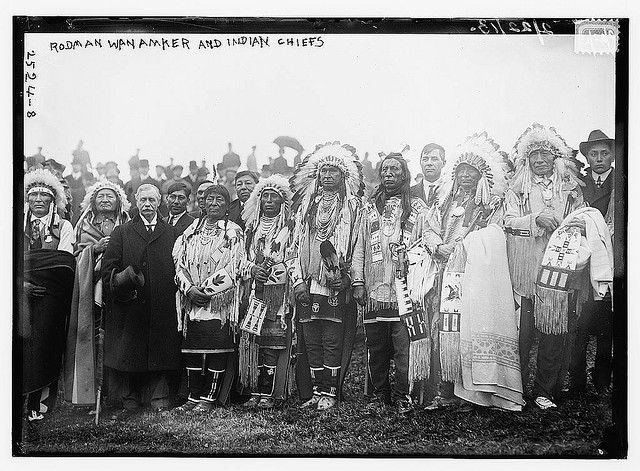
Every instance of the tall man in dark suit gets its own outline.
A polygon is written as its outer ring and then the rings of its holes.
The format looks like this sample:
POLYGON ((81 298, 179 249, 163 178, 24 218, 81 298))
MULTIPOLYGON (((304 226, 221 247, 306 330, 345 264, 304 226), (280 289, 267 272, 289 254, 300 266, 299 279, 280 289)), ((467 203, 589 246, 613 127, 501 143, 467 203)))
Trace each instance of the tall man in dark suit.
POLYGON ((187 205, 191 191, 184 183, 180 182, 170 186, 168 190, 168 194, 166 198, 169 211, 168 216, 162 219, 174 227, 176 231, 176 235, 181 235, 184 231, 195 219, 186 213, 187 205))
POLYGON ((132 220, 115 228, 103 258, 102 277, 107 297, 108 314, 105 321, 105 349, 104 364, 114 370, 121 384, 121 399, 124 410, 113 418, 126 418, 141 411, 144 404, 149 404, 154 411, 162 411, 169 407, 169 379, 171 372, 180 368, 180 354, 181 336, 178 331, 175 301, 176 286, 174 282, 175 271, 172 255, 172 250, 176 236, 175 229, 158 217, 157 211, 160 200, 160 193, 154 185, 142 184, 134 196, 140 213, 132 220))
POLYGON ((451 188, 452 181, 442 176, 442 170, 446 162, 445 157, 445 151, 443 147, 435 143, 430 143, 425 146, 421 153, 420 163, 424 177, 423 181, 411 187, 410 191, 412 197, 416 197, 421 199, 426 203, 429 208, 436 204, 441 205, 451 188))
MULTIPOLYGON (((586 353, 589 334, 597 335, 597 347, 595 365, 593 376, 594 385, 599 396, 604 397, 608 391, 611 379, 612 335, 613 313, 610 292, 601 300, 591 299, 583 305, 582 313, 578 321, 577 333, 571 361, 570 373, 571 379, 570 394, 575 395, 583 394, 586 390, 586 353)), ((598 209, 607 221, 613 209, 611 202, 614 186, 614 177, 615 171, 612 165, 615 158, 615 141, 609 138, 600 130, 594 130, 589 135, 588 140, 580 144, 580 151, 587 159, 589 166, 586 170, 586 175, 581 178, 585 184, 582 190, 585 202, 590 206, 598 209)))

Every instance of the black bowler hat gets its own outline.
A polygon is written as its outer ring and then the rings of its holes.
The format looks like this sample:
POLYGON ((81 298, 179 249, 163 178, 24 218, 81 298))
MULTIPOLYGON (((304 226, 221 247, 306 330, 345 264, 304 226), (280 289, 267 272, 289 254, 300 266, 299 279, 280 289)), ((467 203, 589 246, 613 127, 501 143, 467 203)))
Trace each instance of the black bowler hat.
POLYGON ((129 266, 120 272, 116 273, 116 269, 112 270, 110 284, 111 292, 115 299, 120 302, 127 302, 136 298, 137 296, 136 290, 143 287, 145 284, 145 280, 143 272, 136 266, 129 265, 129 266))
POLYGON ((580 143, 579 148, 581 153, 586 157, 588 153, 591 146, 598 143, 605 143, 609 145, 612 151, 615 145, 615 140, 610 138, 600 130, 598 129, 592 131, 589 135, 588 140, 580 143))

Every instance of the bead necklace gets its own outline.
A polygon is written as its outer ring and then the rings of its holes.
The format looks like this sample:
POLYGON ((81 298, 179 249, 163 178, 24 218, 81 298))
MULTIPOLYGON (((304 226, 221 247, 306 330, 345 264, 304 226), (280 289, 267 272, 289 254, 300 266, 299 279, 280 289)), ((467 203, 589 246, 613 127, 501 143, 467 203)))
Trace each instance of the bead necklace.
POLYGON ((322 241, 327 240, 333 232, 338 220, 339 197, 338 193, 325 193, 322 194, 319 206, 316 215, 316 239, 322 241))
POLYGON ((211 241, 219 232, 218 224, 217 221, 213 222, 213 223, 207 220, 200 234, 200 241, 201 245, 210 245, 211 241))
POLYGON ((278 216, 269 217, 265 216, 260 217, 259 230, 259 237, 266 237, 275 227, 278 216))

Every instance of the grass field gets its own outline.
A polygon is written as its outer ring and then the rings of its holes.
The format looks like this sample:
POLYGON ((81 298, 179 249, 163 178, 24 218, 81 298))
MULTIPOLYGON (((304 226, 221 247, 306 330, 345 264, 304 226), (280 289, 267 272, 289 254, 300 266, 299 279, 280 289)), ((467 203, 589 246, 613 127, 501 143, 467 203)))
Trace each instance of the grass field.
POLYGON ((34 425, 25 423, 19 453, 25 455, 171 455, 175 456, 244 455, 309 455, 376 456, 383 455, 442 456, 496 455, 509 456, 599 456, 598 445, 602 439, 602 430, 611 425, 611 404, 597 401, 595 394, 588 394, 586 398, 564 401, 556 411, 540 411, 529 407, 519 414, 492 410, 477 410, 465 413, 453 410, 427 413, 420 408, 408 417, 400 417, 391 409, 367 409, 368 400, 362 395, 364 372, 362 339, 358 339, 345 389, 346 401, 337 408, 324 414, 298 409, 299 400, 295 396, 281 409, 270 411, 245 411, 236 404, 204 414, 179 415, 174 413, 161 416, 148 412, 126 422, 109 422, 107 413, 97 426, 87 409, 61 404, 42 421, 34 425))

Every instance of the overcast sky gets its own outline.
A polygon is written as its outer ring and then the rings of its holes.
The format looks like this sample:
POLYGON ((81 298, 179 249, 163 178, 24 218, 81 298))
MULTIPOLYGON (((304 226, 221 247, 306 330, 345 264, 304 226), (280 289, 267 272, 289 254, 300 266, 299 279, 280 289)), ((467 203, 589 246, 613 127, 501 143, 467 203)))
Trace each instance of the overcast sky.
POLYGON ((228 35, 106 35, 27 34, 26 49, 36 52, 36 91, 31 108, 38 114, 25 120, 25 155, 35 154, 41 145, 45 155, 69 166, 77 141, 82 138, 94 164, 112 159, 120 164, 123 180, 128 179, 127 160, 140 147, 140 157, 149 159, 151 165, 168 163, 170 157, 186 166, 191 159, 216 164, 232 142, 243 163, 255 144, 259 166, 278 153, 273 139, 281 134, 298 138, 307 151, 317 144, 336 140, 356 146, 361 159, 367 151, 375 162, 378 152, 399 151, 406 142, 412 147, 408 155, 413 173, 417 172, 420 149, 430 141, 444 145, 450 163, 455 159, 455 147, 473 132, 486 131, 508 153, 523 130, 535 121, 555 127, 574 149, 597 127, 614 136, 614 58, 609 55, 594 56, 574 53, 574 36, 544 36, 544 46, 536 35, 324 35, 322 47, 278 46, 277 40, 286 36, 269 35, 269 47, 227 46, 228 35), (163 51, 156 48, 114 50, 108 46, 107 39, 153 39, 187 37, 191 49, 177 48, 163 51), (52 52, 51 42, 102 39, 103 47, 52 52), (221 40, 223 46, 214 50, 197 50, 199 39, 221 40))

